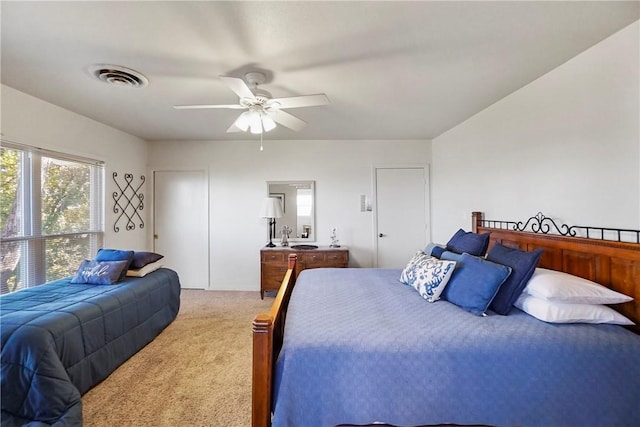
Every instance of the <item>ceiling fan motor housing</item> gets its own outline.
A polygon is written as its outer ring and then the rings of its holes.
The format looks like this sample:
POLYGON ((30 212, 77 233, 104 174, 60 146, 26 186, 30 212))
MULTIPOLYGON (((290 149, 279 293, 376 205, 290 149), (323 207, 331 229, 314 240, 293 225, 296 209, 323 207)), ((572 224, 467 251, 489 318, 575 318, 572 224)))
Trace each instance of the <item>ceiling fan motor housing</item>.
POLYGON ((248 84, 252 93, 253 93, 256 98, 252 100, 248 99, 241 99, 241 105, 244 101, 245 106, 258 105, 262 105, 272 98, 271 93, 265 90, 258 88, 258 85, 262 84, 267 80, 264 74, 260 72, 250 72, 245 74, 245 80, 248 84))
POLYGON ((249 85, 256 86, 262 84, 266 81, 266 75, 260 72, 249 72, 245 74, 245 79, 249 85))

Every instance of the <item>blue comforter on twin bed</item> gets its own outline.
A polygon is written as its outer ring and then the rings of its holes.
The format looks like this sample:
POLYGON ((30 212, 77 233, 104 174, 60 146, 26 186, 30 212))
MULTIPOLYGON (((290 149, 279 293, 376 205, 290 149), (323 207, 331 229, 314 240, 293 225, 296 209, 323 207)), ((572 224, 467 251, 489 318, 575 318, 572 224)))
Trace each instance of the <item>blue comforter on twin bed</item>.
POLYGON ((1 386, 2 426, 28 425, 33 426, 82 426, 82 412, 81 395, 108 376, 112 371, 151 341, 177 316, 180 303, 180 282, 174 270, 160 269, 142 278, 129 278, 116 285, 73 285, 68 278, 2 296, 0 300, 1 356, 1 386))
POLYGON ((546 324, 516 309, 508 316, 477 317, 446 301, 426 302, 414 289, 398 282, 401 270, 359 269, 318 269, 303 271, 298 279, 290 301, 282 350, 276 364, 273 427, 328 426, 382 422, 400 426, 449 423, 503 426, 640 426, 640 337, 619 326, 578 324, 546 324))

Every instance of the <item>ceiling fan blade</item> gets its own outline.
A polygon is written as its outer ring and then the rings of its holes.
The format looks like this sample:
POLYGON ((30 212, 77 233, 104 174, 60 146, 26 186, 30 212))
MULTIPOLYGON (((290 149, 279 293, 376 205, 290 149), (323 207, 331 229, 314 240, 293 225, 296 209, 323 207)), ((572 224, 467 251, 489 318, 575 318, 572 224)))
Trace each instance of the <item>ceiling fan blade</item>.
POLYGON ((238 104, 230 104, 228 105, 174 105, 173 108, 176 109, 231 109, 245 109, 247 108, 238 104))
POLYGON ((226 132, 228 133, 232 133, 243 132, 242 129, 238 128, 235 124, 235 120, 229 128, 228 128, 226 132))
POLYGON ((219 76, 231 90, 237 94, 241 99, 244 98, 255 99, 255 96, 245 82, 245 81, 239 78, 223 76, 219 76))
POLYGON ((266 112, 268 113, 266 114, 276 122, 282 125, 295 131, 299 131, 303 129, 307 124, 306 122, 284 111, 280 110, 266 112))
POLYGON ((279 108, 291 108, 304 107, 325 105, 330 104, 330 100, 328 98, 325 94, 315 94, 313 95, 309 95, 290 97, 272 99, 270 103, 273 104, 277 103, 279 108))

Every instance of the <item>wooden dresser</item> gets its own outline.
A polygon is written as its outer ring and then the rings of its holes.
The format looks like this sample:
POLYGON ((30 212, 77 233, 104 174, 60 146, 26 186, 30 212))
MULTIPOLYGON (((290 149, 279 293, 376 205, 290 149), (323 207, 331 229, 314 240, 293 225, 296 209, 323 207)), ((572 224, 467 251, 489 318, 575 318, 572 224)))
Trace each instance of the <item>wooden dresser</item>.
POLYGON ((349 259, 349 253, 347 248, 339 248, 319 247, 318 249, 302 250, 293 248, 277 247, 275 248, 264 248, 260 250, 261 268, 261 298, 264 298, 264 291, 277 291, 279 288, 287 269, 289 254, 297 254, 297 259, 295 273, 297 277, 301 271, 305 269, 330 267, 347 268, 349 259))

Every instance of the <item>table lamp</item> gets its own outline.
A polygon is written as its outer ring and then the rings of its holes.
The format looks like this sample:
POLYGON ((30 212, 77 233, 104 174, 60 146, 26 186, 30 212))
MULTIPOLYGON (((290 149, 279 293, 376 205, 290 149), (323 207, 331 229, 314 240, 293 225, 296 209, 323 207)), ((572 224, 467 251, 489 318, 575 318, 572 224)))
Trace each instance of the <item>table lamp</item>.
POLYGON ((283 217, 283 211, 280 199, 276 198, 269 197, 264 200, 261 211, 260 217, 269 219, 269 242, 265 247, 276 247, 272 240, 275 235, 276 218, 280 218, 283 217))

